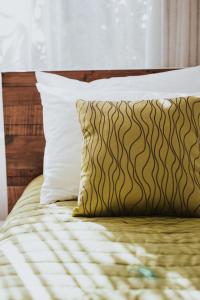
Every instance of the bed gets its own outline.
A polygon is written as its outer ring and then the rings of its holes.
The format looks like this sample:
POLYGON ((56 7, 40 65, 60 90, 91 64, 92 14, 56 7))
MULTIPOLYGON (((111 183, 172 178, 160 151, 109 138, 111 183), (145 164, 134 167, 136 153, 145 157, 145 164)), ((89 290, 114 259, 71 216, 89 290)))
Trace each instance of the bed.
POLYGON ((28 186, 10 214, 1 230, 0 253, 0 299, 99 299, 200 299, 199 285, 200 278, 200 256, 199 252, 200 246, 199 219, 149 218, 71 218, 71 211, 77 201, 65 201, 45 206, 39 204, 39 192, 43 177, 38 177, 28 186))
MULTIPOLYGON (((7 164, 9 203, 10 210, 14 206, 7 219, 0 231, 0 300, 12 299, 16 300, 37 299, 164 299, 200 299, 200 247, 199 218, 182 218, 150 217, 84 218, 72 218, 71 213, 77 201, 62 201, 47 205, 40 205, 39 200, 39 195, 43 179, 42 174, 42 160, 44 148, 44 141, 40 100, 39 95, 34 86, 35 82, 34 73, 3 74, 3 82, 7 164), (26 185, 25 191, 20 195, 26 185), (20 152, 23 147, 24 153, 20 152)), ((63 75, 88 81, 97 78, 113 76, 123 76, 157 72, 159 70, 134 71, 58 72, 63 75)))

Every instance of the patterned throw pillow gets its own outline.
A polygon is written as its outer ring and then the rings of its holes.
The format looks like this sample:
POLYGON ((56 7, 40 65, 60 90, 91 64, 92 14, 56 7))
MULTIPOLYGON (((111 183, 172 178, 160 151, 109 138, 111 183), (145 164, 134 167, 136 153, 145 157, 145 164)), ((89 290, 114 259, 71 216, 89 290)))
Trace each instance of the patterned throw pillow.
POLYGON ((82 155, 81 180, 79 194, 78 205, 73 212, 73 216, 91 216, 156 215, 168 215, 173 216, 200 217, 200 98, 194 97, 172 99, 146 100, 136 102, 126 101, 113 102, 87 101, 77 100, 77 109, 84 139, 82 155))

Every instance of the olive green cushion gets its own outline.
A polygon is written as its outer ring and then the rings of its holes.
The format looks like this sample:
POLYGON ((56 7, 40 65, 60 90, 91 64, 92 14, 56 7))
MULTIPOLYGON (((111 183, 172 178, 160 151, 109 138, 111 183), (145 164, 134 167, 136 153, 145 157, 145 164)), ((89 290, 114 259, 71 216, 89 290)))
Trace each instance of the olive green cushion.
POLYGON ((200 99, 195 97, 172 99, 148 100, 133 102, 120 101, 118 102, 86 101, 78 100, 77 109, 84 139, 82 154, 81 178, 78 205, 73 211, 73 215, 96 216, 139 215, 167 215, 200 217, 200 99))

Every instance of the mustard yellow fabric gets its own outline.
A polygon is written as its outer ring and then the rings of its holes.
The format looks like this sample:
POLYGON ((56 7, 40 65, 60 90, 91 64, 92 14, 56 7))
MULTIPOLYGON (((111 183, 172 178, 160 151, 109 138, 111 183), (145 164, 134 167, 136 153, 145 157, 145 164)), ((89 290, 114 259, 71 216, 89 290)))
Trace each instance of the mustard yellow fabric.
POLYGON ((175 300, 186 299, 195 300, 200 299, 200 227, 199 218, 168 218, 148 217, 84 218, 70 217, 77 201, 63 201, 48 205, 41 205, 38 200, 43 179, 39 177, 30 184, 7 219, 4 225, 0 230, 0 300, 26 300, 47 299, 60 300, 85 299, 109 300, 143 299, 175 300))
POLYGON ((174 99, 147 100, 135 102, 121 101, 117 102, 89 101, 77 101, 77 108, 84 139, 82 155, 81 180, 78 205, 73 212, 74 217, 80 215, 89 216, 146 215, 167 215, 200 217, 200 98, 194 97, 183 97, 174 99))
POLYGON ((63 201, 48 205, 43 205, 39 203, 40 188, 43 180, 40 176, 29 185, 0 230, 0 300, 43 300, 50 299, 57 300, 90 299, 105 300, 148 299, 171 300, 189 299, 194 300, 200 299, 200 232, 199 228, 200 222, 198 218, 189 218, 185 219, 177 218, 140 217, 92 218, 71 218, 72 211, 77 201, 63 201))

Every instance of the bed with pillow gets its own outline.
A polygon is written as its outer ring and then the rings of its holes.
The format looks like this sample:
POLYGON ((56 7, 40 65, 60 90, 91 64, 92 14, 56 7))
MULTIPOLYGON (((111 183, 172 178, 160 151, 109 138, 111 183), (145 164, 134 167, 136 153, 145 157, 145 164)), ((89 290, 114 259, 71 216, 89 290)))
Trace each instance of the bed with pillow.
MULTIPOLYGON (((43 107, 44 136, 46 140, 43 176, 36 177, 26 188, 10 213, 0 232, 0 299, 169 299, 200 299, 200 235, 199 231, 200 201, 200 128, 199 67, 188 69, 141 76, 122 77, 128 74, 122 70, 117 78, 103 79, 111 76, 109 72, 85 73, 82 79, 99 79, 88 83, 41 72, 37 73, 37 87, 40 93, 43 107)), ((31 143, 32 152, 39 156, 37 150, 38 145, 31 143)), ((7 162, 8 176, 15 172, 10 171, 10 156, 7 162)), ((127 75, 136 75, 137 71, 133 71, 127 75)), ((27 169, 23 160, 22 170, 27 169)), ((10 147, 8 153, 15 153, 10 147)), ((7 182, 18 182, 13 179, 7 182)), ((28 146, 30 135, 26 141, 28 146)))

